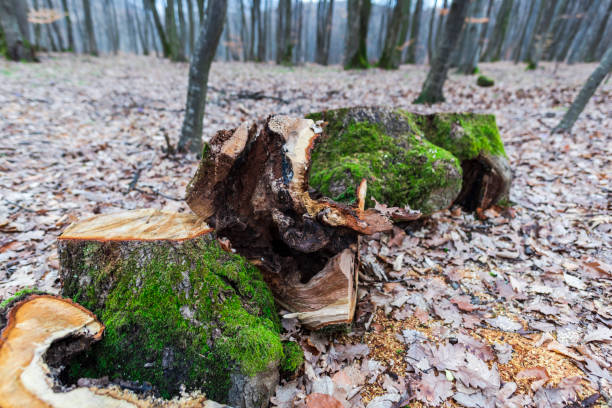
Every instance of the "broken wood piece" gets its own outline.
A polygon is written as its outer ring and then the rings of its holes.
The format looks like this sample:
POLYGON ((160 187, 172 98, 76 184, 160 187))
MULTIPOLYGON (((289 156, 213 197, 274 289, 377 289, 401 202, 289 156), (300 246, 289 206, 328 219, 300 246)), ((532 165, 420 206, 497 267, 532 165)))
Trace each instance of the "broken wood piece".
POLYGON ((148 406, 173 407, 201 406, 212 408, 222 406, 207 400, 202 396, 181 402, 157 400, 152 398, 142 398, 132 392, 121 390, 117 388, 73 387, 63 391, 56 391, 62 387, 57 379, 58 367, 66 363, 73 355, 86 349, 93 343, 101 339, 104 327, 93 313, 68 299, 50 295, 30 295, 13 304, 7 311, 6 324, 0 335, 0 406, 4 408, 73 407, 91 408, 98 407, 144 407, 148 406))
MULTIPOLYGON (((258 133, 257 127, 244 124, 233 130, 218 131, 204 151, 203 157, 195 176, 188 185, 186 200, 191 209, 214 227, 218 236, 228 238, 236 250, 259 267, 278 302, 301 319, 303 323, 312 328, 352 322, 356 290, 358 235, 391 230, 392 221, 376 210, 349 206, 325 198, 313 199, 308 192, 308 175, 311 150, 317 137, 312 120, 272 115, 258 133)), ((366 182, 359 188, 362 198, 366 193, 366 182)))

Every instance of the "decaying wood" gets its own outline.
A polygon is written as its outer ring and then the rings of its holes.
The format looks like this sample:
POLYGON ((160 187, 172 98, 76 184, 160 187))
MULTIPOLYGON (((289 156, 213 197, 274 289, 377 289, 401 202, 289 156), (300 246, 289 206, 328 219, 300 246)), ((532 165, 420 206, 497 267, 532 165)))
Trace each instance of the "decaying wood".
POLYGON ((203 406, 212 408, 221 406, 202 397, 183 402, 142 399, 135 394, 115 388, 78 387, 62 391, 60 386, 54 381, 57 369, 51 367, 60 365, 71 356, 88 348, 90 344, 101 339, 104 329, 102 324, 91 312, 67 299, 49 295, 31 295, 12 306, 8 311, 7 322, 0 335, 0 406, 4 408, 21 407, 35 408, 40 407, 92 407, 203 406))
MULTIPOLYGON (((227 237, 238 252, 259 266, 278 301, 311 327, 351 322, 353 313, 356 288, 358 235, 390 230, 392 226, 390 219, 373 209, 363 210, 363 203, 351 207, 325 199, 315 200, 308 194, 308 169, 311 150, 317 135, 313 120, 276 116, 269 118, 259 133, 257 127, 244 124, 234 130, 219 131, 211 141, 196 174, 187 189, 187 202, 191 209, 214 227, 218 236, 227 237)), ((359 188, 361 201, 365 198, 366 186, 364 182, 359 188)))

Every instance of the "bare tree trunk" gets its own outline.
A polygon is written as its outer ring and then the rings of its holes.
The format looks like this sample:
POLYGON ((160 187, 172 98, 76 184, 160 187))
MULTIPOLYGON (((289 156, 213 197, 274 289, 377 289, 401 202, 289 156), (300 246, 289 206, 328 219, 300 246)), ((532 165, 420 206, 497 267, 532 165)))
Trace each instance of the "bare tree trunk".
POLYGON ((247 61, 249 53, 248 46, 248 36, 245 11, 244 0, 240 0, 241 23, 240 26, 240 37, 241 41, 242 57, 243 61, 247 61))
POLYGON ((437 4, 437 0, 434 0, 434 3, 432 7, 429 25, 429 29, 427 41, 427 51, 428 63, 431 63, 433 55, 433 38, 434 34, 433 29, 435 22, 437 4))
POLYGON ((195 51, 192 56, 189 74, 189 80, 185 116, 178 146, 178 150, 184 152, 189 151, 201 155, 202 147, 202 130, 206 99, 208 78, 211 64, 214 58, 215 54, 223 28, 223 23, 226 19, 227 5, 227 0, 208 0, 206 20, 201 28, 195 51))
POLYGON ((258 4, 257 9, 257 20, 258 30, 257 53, 257 61, 261 62, 265 61, 266 57, 265 52, 266 40, 264 19, 265 7, 264 9, 264 13, 261 12, 261 0, 257 0, 258 4))
POLYGON ((83 5, 85 17, 85 24, 87 35, 88 51, 91 55, 95 56, 99 56, 98 50, 93 24, 91 9, 90 0, 83 0, 83 5))
POLYGON ((468 8, 469 0, 453 0, 448 18, 445 25, 443 37, 437 52, 432 62, 431 67, 422 89, 421 93, 414 103, 432 103, 443 102, 445 99, 443 95, 443 85, 446 80, 449 66, 449 58, 460 36, 464 23, 468 8))
POLYGON ((154 22, 162 48, 163 56, 166 58, 171 58, 172 48, 170 43, 169 36, 167 35, 156 7, 155 8, 154 0, 143 0, 145 10, 150 10, 152 13, 154 22))
POLYGON ((458 72, 468 75, 474 74, 478 61, 480 46, 480 38, 483 25, 479 20, 484 17, 485 8, 484 7, 484 0, 477 0, 471 4, 470 11, 470 17, 476 20, 469 21, 464 32, 464 49, 459 58, 458 72))
POLYGON ((406 62, 412 64, 416 63, 417 50, 419 38, 421 16, 422 12, 423 4, 423 0, 417 0, 415 11, 413 15, 411 26, 410 43, 407 52, 407 57, 406 62))
POLYGON ((70 15, 70 12, 68 7, 67 0, 62 0, 62 4, 63 10, 65 14, 65 18, 66 28, 68 40, 68 51, 73 52, 75 52, 75 46, 73 33, 72 28, 72 23, 70 15))
POLYGON ((183 7, 183 0, 178 0, 178 10, 179 32, 178 57, 178 61, 187 61, 186 55, 187 35, 187 30, 185 17, 183 7))
POLYGON ((0 54, 13 61, 36 61, 35 51, 29 40, 28 26, 25 17, 27 14, 27 3, 19 0, 0 0, 0 54))
POLYGON ((345 61, 344 65, 345 69, 368 69, 369 65, 367 53, 367 37, 369 20, 371 9, 371 0, 348 0, 347 4, 348 9, 347 35, 345 53, 345 61))
MULTIPOLYGON (((573 63, 584 60, 588 52, 597 38, 596 35, 599 31, 600 21, 606 21, 606 13, 601 6, 605 4, 605 0, 600 1, 602 2, 594 2, 591 6, 584 22, 572 45, 568 60, 569 63, 573 63)), ((612 2, 605 8, 609 11, 612 6, 612 2)))
MULTIPOLYGON (((249 60, 254 61, 256 58, 256 53, 255 44, 256 34, 259 34, 258 28, 259 18, 260 4, 260 0, 253 0, 252 3, 250 19, 251 17, 251 34, 249 46, 249 60)), ((261 41, 261 37, 258 36, 257 41, 261 41)))
MULTIPOLYGON (((57 39, 58 49, 59 51, 63 51, 65 50, 63 38, 59 25, 58 21, 53 21, 50 25, 57 39)), ((51 0, 46 0, 47 6, 50 9, 54 9, 54 6, 51 0)))
POLYGON ((144 24, 143 24, 138 11, 137 9, 134 14, 136 20, 136 24, 138 35, 139 36, 144 56, 149 55, 149 48, 148 27, 146 17, 146 9, 145 11, 144 24))
MULTIPOLYGON (((34 24, 34 47, 36 50, 40 50, 41 44, 41 25, 39 24, 34 24)), ((38 2, 38 0, 33 0, 33 6, 36 11, 39 7, 38 2)), ((1 27, 1 19, 0 21, 0 29, 1 27)))
POLYGON ((327 65, 328 63, 332 24, 334 0, 319 0, 317 7, 317 21, 316 42, 315 61, 322 65, 327 65))
POLYGON ((502 49, 507 33, 514 0, 503 0, 496 18, 495 26, 489 42, 488 43, 483 59, 494 61, 498 61, 501 57, 502 49))
POLYGON ((553 133, 560 132, 570 132, 575 122, 592 96, 595 92, 597 88, 603 80, 612 70, 612 47, 609 47, 602 59, 599 65, 591 75, 570 107, 559 124, 553 131, 553 133))
POLYGON ((560 37, 561 41, 556 49, 555 60, 559 62, 565 60, 569 51, 571 45, 580 27, 585 15, 585 4, 581 2, 576 2, 574 7, 570 13, 568 21, 560 37))
POLYGON ((294 45, 292 42, 292 32, 291 28, 292 22, 292 7, 291 0, 279 0, 279 10, 277 32, 277 64, 290 65, 293 59, 293 49, 294 45))
POLYGON ((195 34, 195 28, 194 23, 195 25, 194 13, 193 0, 187 0, 188 13, 189 31, 189 51, 190 55, 193 54, 194 50, 195 34))
POLYGON ((554 1, 547 0, 543 0, 540 13, 541 15, 537 25, 538 29, 534 36, 527 55, 528 67, 530 69, 536 69, 540 61, 544 46, 549 37, 551 27, 556 15, 555 16, 556 9, 554 1))
POLYGON ((303 12, 304 4, 302 0, 296 0, 296 5, 297 9, 296 11, 297 17, 297 21, 296 28, 294 32, 294 39, 293 43, 297 49, 295 53, 295 63, 299 65, 304 62, 304 45, 302 33, 303 25, 303 12))
POLYGON ((382 54, 378 63, 378 67, 385 69, 397 69, 399 65, 399 59, 397 54, 399 54, 398 48, 401 40, 400 38, 402 21, 406 20, 408 16, 410 4, 410 0, 397 0, 393 12, 387 31, 382 54))

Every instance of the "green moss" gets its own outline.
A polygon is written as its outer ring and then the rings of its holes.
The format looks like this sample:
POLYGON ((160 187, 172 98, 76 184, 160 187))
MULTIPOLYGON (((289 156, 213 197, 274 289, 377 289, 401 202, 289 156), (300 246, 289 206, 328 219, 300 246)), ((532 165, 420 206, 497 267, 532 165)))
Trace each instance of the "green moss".
POLYGON ((477 66, 473 68, 472 73, 472 74, 476 74, 480 73, 480 70, 478 66, 477 66))
POLYGON ((494 80, 484 75, 480 75, 477 79, 477 85, 483 87, 489 87, 494 86, 494 80))
MULTIPOLYGON (((324 195, 337 201, 351 204, 356 201, 356 188, 362 179, 366 179, 368 183, 367 207, 374 206, 373 198, 380 202, 395 206, 403 206, 408 204, 413 208, 420 208, 427 212, 426 202, 431 191, 445 187, 454 182, 448 178, 448 165, 459 167, 457 160, 447 151, 436 146, 416 134, 409 132, 396 136, 390 136, 377 124, 353 121, 346 126, 344 124, 348 110, 326 111, 325 119, 328 123, 324 135, 313 150, 309 181, 310 185, 324 195)), ((414 120, 407 115, 408 120, 414 120)))
POLYGON ((283 344, 283 353, 284 355, 281 361, 280 367, 283 372, 289 373, 293 373, 300 368, 304 361, 304 354, 301 348, 298 343, 291 341, 284 341, 283 344))
POLYGON ((83 358, 69 366, 72 378, 108 376, 152 383, 165 398, 177 394, 180 383, 191 389, 203 389, 211 399, 222 401, 227 397, 231 373, 239 371, 246 375, 253 375, 280 361, 283 355, 283 347, 279 336, 280 326, 271 293, 262 279, 259 271, 242 257, 224 252, 214 240, 203 240, 196 243, 185 243, 180 248, 182 256, 176 256, 177 249, 162 249, 151 246, 152 255, 149 261, 133 259, 113 264, 100 259, 107 251, 84 246, 79 263, 91 281, 85 290, 73 291, 76 285, 68 283, 65 290, 78 301, 96 313, 106 327, 104 339, 83 358), (100 295, 110 284, 112 288, 103 305, 100 304, 100 295))
POLYGON ((534 62, 533 61, 529 61, 527 66, 526 69, 527 70, 536 70, 537 66, 538 65, 534 62))
POLYGON ((467 114, 438 114, 418 117, 418 122, 426 137, 430 142, 447 150, 462 161, 476 158, 482 151, 495 155, 501 155, 506 156, 505 150, 499 134, 494 115, 465 113, 467 114))
POLYGON ((3 309, 14 302, 22 299, 31 294, 45 294, 46 292, 33 288, 28 288, 17 291, 13 296, 12 296, 6 299, 0 303, 0 309, 3 309))

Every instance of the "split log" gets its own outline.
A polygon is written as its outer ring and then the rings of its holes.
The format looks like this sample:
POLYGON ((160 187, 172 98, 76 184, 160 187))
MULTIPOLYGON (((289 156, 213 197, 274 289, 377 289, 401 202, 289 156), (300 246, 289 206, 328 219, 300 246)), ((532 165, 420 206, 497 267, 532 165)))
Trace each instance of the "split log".
POLYGON ((106 336, 70 370, 83 375, 94 372, 96 377, 105 376, 151 382, 164 398, 179 394, 181 383, 189 390, 202 390, 211 399, 237 407, 254 408, 267 406, 270 396, 279 380, 278 366, 283 358, 283 344, 280 338, 280 324, 273 298, 258 269, 240 256, 224 251, 219 244, 212 229, 194 214, 177 214, 151 210, 136 210, 99 216, 71 225, 59 238, 62 292, 95 312, 106 326, 106 336))
POLYGON ((356 107, 312 113, 308 117, 321 123, 323 127, 323 135, 318 140, 313 150, 309 184, 319 193, 346 203, 352 203, 356 198, 354 186, 363 178, 367 179, 371 198, 366 201, 366 207, 374 207, 374 200, 395 207, 409 206, 427 215, 454 205, 460 205, 469 210, 484 209, 508 198, 511 179, 510 167, 493 115, 465 113, 439 113, 426 115, 385 107, 356 107))
POLYGON ((140 397, 134 393, 116 388, 74 387, 63 390, 57 379, 58 366, 70 359, 74 354, 82 351, 101 339, 104 327, 93 313, 67 299, 49 295, 30 295, 23 299, 13 303, 5 313, 5 324, 0 336, 0 406, 4 408, 75 407, 91 408, 98 407, 144 407, 148 406, 169 407, 196 407, 219 408, 223 406, 207 400, 202 396, 182 401, 166 401, 140 397))
MULTIPOLYGON (((374 209, 363 210, 363 204, 352 207, 324 198, 313 200, 308 191, 308 172, 311 150, 318 135, 313 120, 274 116, 269 118, 259 133, 257 127, 244 124, 236 129, 219 131, 204 150, 202 160, 194 177, 188 186, 186 200, 191 209, 213 226, 218 235, 229 239, 236 250, 260 268, 277 301, 311 328, 352 322, 355 305, 358 267, 357 251, 359 235, 390 230, 393 226, 389 219, 374 209)), ((361 186, 361 196, 365 198, 366 183, 361 186)))

